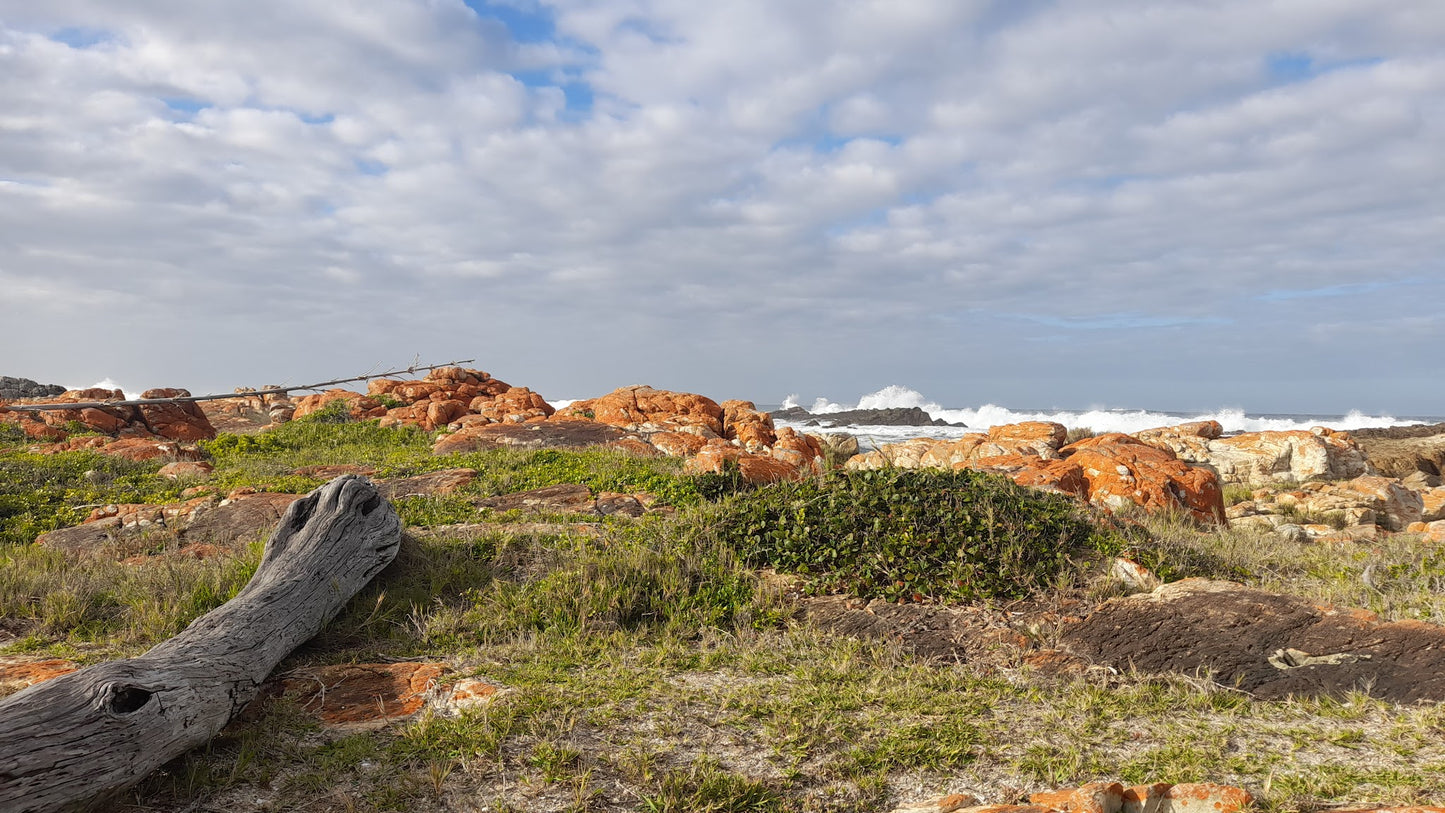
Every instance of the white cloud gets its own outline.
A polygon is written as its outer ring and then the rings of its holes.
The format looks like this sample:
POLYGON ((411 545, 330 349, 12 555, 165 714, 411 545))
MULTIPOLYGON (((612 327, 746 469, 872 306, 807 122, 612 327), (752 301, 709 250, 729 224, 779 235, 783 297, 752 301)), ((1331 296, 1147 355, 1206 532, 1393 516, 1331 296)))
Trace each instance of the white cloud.
MULTIPOLYGON (((1365 408, 1327 376, 1281 395, 1238 373, 1238 361, 1262 345, 1355 365, 1386 356, 1407 375, 1430 376, 1445 240, 1439 147, 1445 135, 1445 17, 1433 0, 1377 5, 1297 0, 1208 4, 909 2, 792 3, 595 0, 517 6, 552 19, 558 40, 515 42, 502 22, 477 15, 457 0, 186 4, 0 1, 0 317, 8 326, 0 351, 43 379, 114 377, 138 384, 225 388, 284 376, 321 377, 392 357, 474 355, 506 378, 570 397, 637 380, 768 400, 793 389, 843 395, 903 382, 945 399, 1139 405, 1157 388, 1266 409, 1365 408), (1425 279, 1325 300, 1259 302, 1260 292, 1425 279), (1388 330, 1327 330, 1321 324, 1389 325, 1409 325, 1403 351, 1390 353, 1388 330), (19 341, 61 319, 74 340, 19 341)), ((1410 404, 1379 403, 1405 412, 1439 400, 1439 384, 1410 404)))

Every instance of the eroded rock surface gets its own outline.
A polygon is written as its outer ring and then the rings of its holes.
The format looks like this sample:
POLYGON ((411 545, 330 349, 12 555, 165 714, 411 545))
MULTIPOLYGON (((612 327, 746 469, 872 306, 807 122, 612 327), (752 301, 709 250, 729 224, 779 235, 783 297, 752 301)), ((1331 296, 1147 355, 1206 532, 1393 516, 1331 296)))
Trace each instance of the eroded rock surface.
POLYGON ((1065 628, 1062 639, 1067 649, 1102 664, 1145 671, 1194 674, 1207 669, 1219 683, 1238 687, 1266 700, 1295 695, 1342 695, 1358 688, 1382 699, 1400 702, 1445 701, 1445 628, 1413 621, 1383 623, 1367 611, 1324 608, 1303 599, 1266 592, 1230 582, 1190 579, 1165 585, 1151 593, 1107 601, 1081 621, 1065 628))

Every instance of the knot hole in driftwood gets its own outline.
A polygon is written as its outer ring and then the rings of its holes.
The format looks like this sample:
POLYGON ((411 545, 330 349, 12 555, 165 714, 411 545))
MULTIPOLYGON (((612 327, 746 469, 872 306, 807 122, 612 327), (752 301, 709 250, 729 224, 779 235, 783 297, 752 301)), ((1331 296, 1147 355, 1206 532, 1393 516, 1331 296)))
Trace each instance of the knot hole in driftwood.
POLYGON ((112 714, 123 715, 130 714, 139 710, 147 704, 155 693, 136 686, 113 686, 110 690, 110 695, 106 702, 106 707, 112 714))
POLYGON ((301 530, 310 519, 319 501, 319 492, 314 492, 292 504, 288 511, 289 517, 289 528, 293 533, 301 530))
POLYGON ((379 495, 373 494, 362 504, 361 509, 363 516, 368 516, 383 503, 379 495))

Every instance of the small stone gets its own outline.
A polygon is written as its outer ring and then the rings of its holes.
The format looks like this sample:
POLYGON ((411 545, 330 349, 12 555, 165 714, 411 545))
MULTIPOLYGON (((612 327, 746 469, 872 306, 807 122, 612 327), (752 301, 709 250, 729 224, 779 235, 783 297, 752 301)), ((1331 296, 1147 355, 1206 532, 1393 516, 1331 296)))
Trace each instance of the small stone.
POLYGON ((203 478, 208 476, 214 471, 214 467, 211 463, 204 461, 177 461, 165 465, 158 471, 158 475, 170 479, 203 478))
POLYGON ((1127 558, 1118 557, 1113 560, 1110 571, 1111 575, 1126 586, 1132 592, 1150 592, 1163 584, 1159 577, 1143 566, 1127 558))

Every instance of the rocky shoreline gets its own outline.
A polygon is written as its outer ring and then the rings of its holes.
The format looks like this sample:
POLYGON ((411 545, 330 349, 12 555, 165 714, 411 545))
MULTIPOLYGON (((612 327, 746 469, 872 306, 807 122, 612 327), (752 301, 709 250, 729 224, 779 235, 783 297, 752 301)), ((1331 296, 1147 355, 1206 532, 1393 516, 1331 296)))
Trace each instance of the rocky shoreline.
MULTIPOLYGON (((996 426, 955 439, 913 438, 861 453, 846 433, 809 433, 775 425, 775 418, 796 422, 810 413, 797 408, 766 413, 750 402, 633 386, 556 409, 531 389, 506 383, 479 369, 441 368, 418 380, 375 379, 364 393, 339 388, 298 398, 244 395, 234 400, 26 412, 0 410, 0 420, 22 430, 40 454, 87 448, 132 459, 201 460, 194 442, 226 431, 253 432, 327 409, 343 409, 349 418, 440 431, 433 450, 438 454, 494 448, 614 448, 634 455, 684 458, 686 473, 720 473, 735 468, 746 482, 765 483, 820 474, 833 467, 860 470, 882 468, 976 469, 1006 476, 1023 486, 1057 492, 1102 511, 1182 512, 1205 524, 1259 526, 1293 539, 1369 539, 1381 534, 1406 532, 1445 542, 1445 492, 1439 476, 1445 468, 1445 425, 1345 432, 1328 429, 1250 432, 1226 436, 1217 421, 1199 421, 1127 434, 1109 433, 1070 441, 1062 424, 1037 421, 996 426)), ((853 411, 812 417, 822 428, 861 421, 906 426, 938 425, 919 408, 853 411)), ((89 389, 49 397, 55 403, 124 399, 120 391, 89 389)), ((182 389, 147 390, 143 398, 188 396, 182 389)))
MULTIPOLYGON (((680 459, 683 473, 728 475, 755 484, 877 469, 970 469, 1000 474, 1023 486, 1062 494, 1097 513, 1135 523, 1141 512, 1191 517, 1186 525, 1212 533, 1231 526, 1274 534, 1285 548, 1353 551, 1445 541, 1445 493, 1435 452, 1445 433, 1343 432, 1326 429, 1226 434, 1212 421, 1082 438, 1054 422, 1020 422, 948 439, 914 438, 863 452, 846 432, 813 433, 775 425, 775 418, 797 422, 798 412, 766 413, 749 402, 633 386, 555 409, 539 394, 474 369, 446 368, 415 380, 377 379, 365 391, 335 390, 294 399, 247 394, 229 401, 17 412, 0 401, 0 428, 19 449, 42 455, 81 451, 167 463, 155 475, 174 479, 179 502, 83 505, 78 524, 38 535, 37 550, 81 567, 103 556, 137 569, 233 556, 275 523, 308 484, 349 473, 371 477, 387 500, 447 500, 468 505, 478 525, 417 525, 415 538, 498 534, 504 516, 508 531, 599 539, 619 523, 673 521, 687 516, 638 487, 613 492, 576 481, 488 494, 468 485, 486 476, 477 458, 434 458, 486 450, 607 449, 638 457, 680 459), (276 468, 287 487, 234 487, 223 459, 200 444, 222 432, 260 436, 306 415, 323 422, 373 421, 387 427, 418 427, 416 452, 438 470, 391 472, 353 462, 276 468)), ((1111 592, 1088 600, 1054 597, 1000 607, 794 594, 796 618, 829 633, 887 642, 926 662, 962 663, 1048 681, 1091 672, 1212 675, 1217 682, 1254 697, 1341 696, 1365 685, 1373 698, 1397 704, 1445 700, 1436 660, 1445 640, 1438 626, 1323 605, 1323 600, 1270 592, 1212 576, 1165 583, 1129 559, 1111 560, 1111 592)), ((326 731, 351 732, 404 724, 503 697, 516 688, 472 677, 479 669, 428 651, 427 662, 312 664, 268 681, 265 698, 290 698, 326 731), (313 696, 345 680, 347 691, 313 696)), ((1243 810, 1250 794, 1225 784, 1135 785, 1098 782, 1033 794, 994 794, 1019 804, 986 805, 965 793, 904 804, 899 813, 1006 813, 1243 810)), ((0 665, 0 677, 29 684, 75 668, 76 662, 36 655, 0 665)), ((79 390, 46 397, 58 405, 123 398, 116 390, 79 390)), ((545 567, 549 553, 498 564, 523 575, 545 567)), ((787 577, 763 572, 758 579, 785 594, 787 577)), ((178 397, 185 389, 148 390, 146 397, 178 397)))

